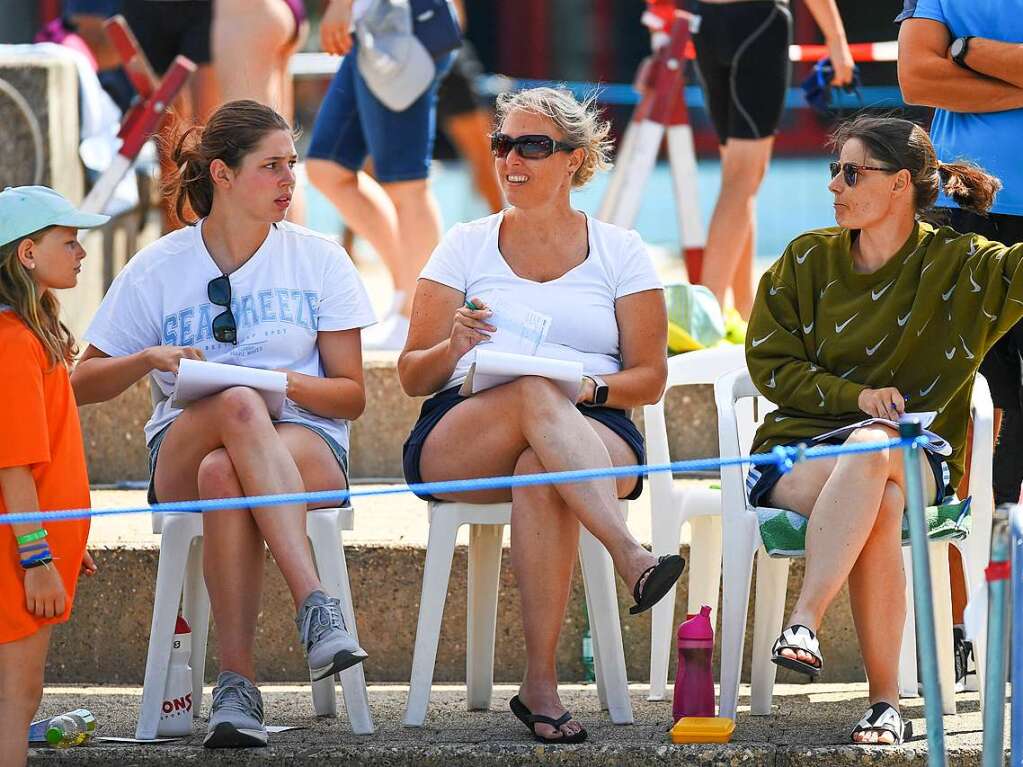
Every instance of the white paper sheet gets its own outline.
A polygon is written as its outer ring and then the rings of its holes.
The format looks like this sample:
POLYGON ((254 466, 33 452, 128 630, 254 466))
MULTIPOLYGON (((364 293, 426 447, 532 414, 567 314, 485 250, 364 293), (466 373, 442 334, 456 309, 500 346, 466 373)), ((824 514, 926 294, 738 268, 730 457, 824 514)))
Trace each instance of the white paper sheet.
POLYGON ((532 309, 525 305, 506 298, 498 294, 490 294, 483 299, 492 313, 487 322, 497 328, 487 344, 488 348, 497 351, 535 356, 540 345, 544 343, 551 326, 552 318, 532 309))
POLYGON ((531 356, 478 348, 475 359, 460 390, 464 397, 511 381, 522 376, 531 375, 543 377, 553 381, 572 402, 576 402, 582 382, 583 367, 581 362, 531 356))
POLYGON ((234 386, 247 386, 257 391, 265 401, 271 417, 280 418, 283 408, 288 377, 284 372, 187 359, 181 359, 176 384, 171 396, 171 406, 181 409, 191 403, 234 386))

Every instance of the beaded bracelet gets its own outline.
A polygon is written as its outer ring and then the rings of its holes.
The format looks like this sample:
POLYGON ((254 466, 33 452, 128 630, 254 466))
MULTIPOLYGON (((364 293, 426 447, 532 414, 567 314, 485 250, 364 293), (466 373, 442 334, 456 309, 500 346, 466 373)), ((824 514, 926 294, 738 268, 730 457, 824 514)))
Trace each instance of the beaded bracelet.
POLYGON ((20 536, 16 536, 16 541, 19 546, 37 541, 46 538, 48 535, 47 529, 41 528, 34 531, 20 536))

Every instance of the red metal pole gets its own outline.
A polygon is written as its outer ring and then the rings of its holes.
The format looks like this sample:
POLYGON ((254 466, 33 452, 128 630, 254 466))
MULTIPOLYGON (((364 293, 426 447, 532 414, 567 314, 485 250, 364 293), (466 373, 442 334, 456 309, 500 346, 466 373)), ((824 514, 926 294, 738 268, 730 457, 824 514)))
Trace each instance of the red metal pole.
POLYGON ((60 0, 38 0, 38 13, 39 27, 60 16, 61 8, 61 4, 60 0))

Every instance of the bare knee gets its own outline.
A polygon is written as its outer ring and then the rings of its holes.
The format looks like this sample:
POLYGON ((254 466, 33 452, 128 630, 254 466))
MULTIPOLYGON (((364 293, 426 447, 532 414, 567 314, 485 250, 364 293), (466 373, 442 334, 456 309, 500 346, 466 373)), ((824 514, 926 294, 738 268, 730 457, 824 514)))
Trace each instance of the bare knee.
MULTIPOLYGON (((555 502, 560 502, 560 497, 554 487, 548 483, 539 485, 521 486, 512 489, 513 502, 517 500, 527 511, 537 510, 541 508, 548 508, 555 502)), ((532 448, 526 448, 520 455, 516 462, 514 474, 518 476, 540 474, 545 473, 547 469, 532 448)))
POLYGON ((396 205, 407 204, 426 200, 429 192, 429 179, 415 179, 406 181, 382 182, 381 185, 387 194, 396 205))
POLYGON ((233 462, 225 449, 221 448, 208 453, 202 460, 198 468, 197 483, 201 497, 208 498, 231 497, 239 488, 239 482, 233 462))
POLYGON ((41 676, 36 679, 27 679, 21 675, 16 673, 9 675, 16 679, 7 680, 0 690, 0 707, 18 723, 28 723, 39 708, 43 693, 43 680, 41 676))
POLYGON ((563 393, 554 382, 549 379, 537 376, 523 376, 508 384, 513 388, 519 399, 519 412, 525 416, 541 414, 552 407, 562 407, 569 404, 563 393))
MULTIPOLYGON (((865 473, 876 477, 881 476, 888 477, 892 475, 893 469, 893 455, 889 447, 880 449, 846 455, 839 459, 854 462, 857 467, 865 473)), ((845 446, 858 446, 868 444, 875 444, 891 438, 890 431, 882 427, 866 427, 854 430, 845 442, 845 446)))
POLYGON ((265 403, 260 395, 254 390, 248 387, 239 386, 230 388, 214 396, 218 411, 218 416, 223 427, 249 427, 261 419, 269 421, 269 415, 265 403))

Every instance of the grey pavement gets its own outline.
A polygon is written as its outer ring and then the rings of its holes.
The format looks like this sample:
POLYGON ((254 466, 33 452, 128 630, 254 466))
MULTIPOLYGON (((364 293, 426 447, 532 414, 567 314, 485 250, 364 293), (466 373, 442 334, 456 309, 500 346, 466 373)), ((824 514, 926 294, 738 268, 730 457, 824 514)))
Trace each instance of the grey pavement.
MULTIPOLYGON (((671 701, 647 702, 645 685, 631 686, 636 725, 614 726, 599 709, 594 685, 562 685, 562 701, 590 731, 589 742, 576 746, 546 746, 533 742, 525 728, 509 714, 507 702, 517 689, 512 685, 496 685, 489 711, 466 712, 464 685, 435 685, 425 728, 407 728, 401 722, 408 688, 404 685, 370 685, 370 700, 377 729, 374 735, 356 737, 349 729, 343 712, 337 720, 314 718, 308 685, 263 685, 267 723, 304 728, 271 735, 269 748, 232 751, 205 751, 200 744, 205 723, 195 721, 195 736, 165 744, 133 744, 97 743, 60 752, 45 748, 33 750, 28 764, 37 765, 56 763, 102 765, 206 763, 303 765, 317 763, 404 765, 514 765, 543 764, 600 766, 686 764, 717 765, 925 765, 926 741, 922 699, 903 700, 904 715, 912 719, 916 734, 903 748, 850 746, 848 733, 867 707, 865 684, 818 684, 777 684, 773 715, 753 718, 748 712, 748 687, 742 687, 737 727, 731 744, 674 746, 667 737, 671 722, 671 701)), ((97 715, 100 736, 133 737, 135 716, 141 693, 137 687, 47 687, 42 712, 50 715, 83 705, 97 715)), ((957 695, 960 714, 944 719, 950 765, 980 765, 981 723, 977 694, 957 695)), ((211 691, 207 687, 204 703, 208 707, 211 691)))

